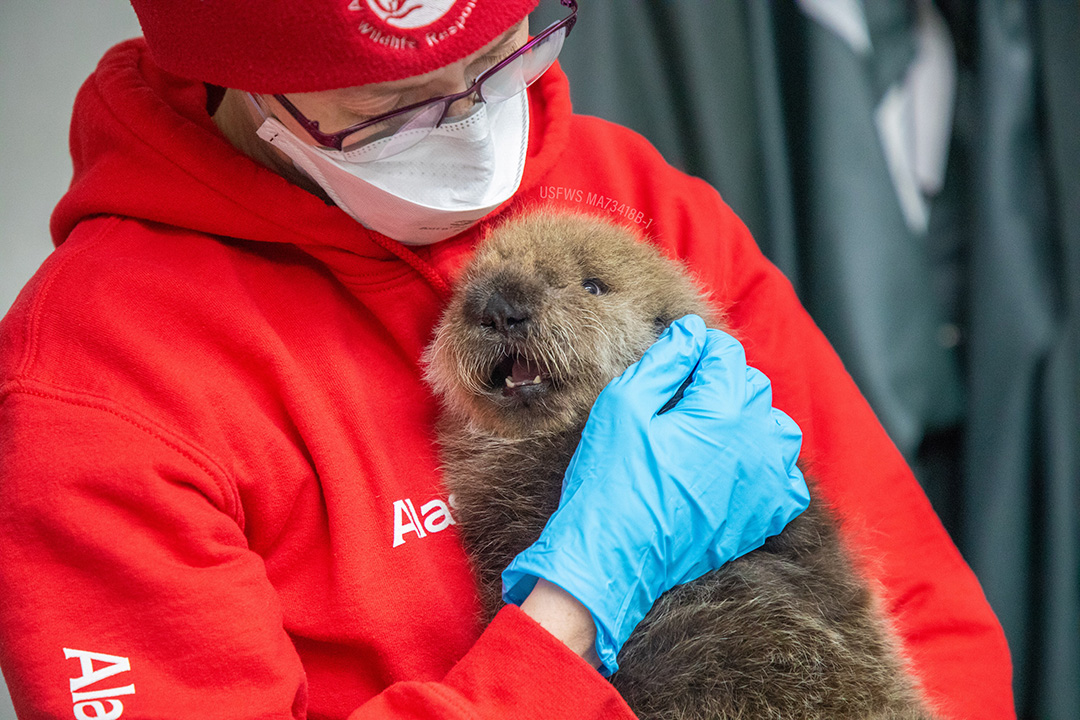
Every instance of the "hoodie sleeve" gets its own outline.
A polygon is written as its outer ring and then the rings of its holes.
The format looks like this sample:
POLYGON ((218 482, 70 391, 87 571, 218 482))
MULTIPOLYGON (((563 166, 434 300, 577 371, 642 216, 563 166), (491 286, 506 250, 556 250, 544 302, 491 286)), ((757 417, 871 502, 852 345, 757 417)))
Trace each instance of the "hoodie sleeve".
MULTIPOLYGON (((115 718, 128 717, 213 718, 302 718, 307 712, 306 673, 283 625, 281 608, 260 557, 247 548, 240 505, 212 462, 188 443, 107 400, 26 381, 10 381, 0 392, 0 575, 0 660, 18 714, 25 718, 115 718)), ((626 706, 601 676, 516 608, 506 608, 441 682, 396 682, 354 711, 351 718, 633 718, 626 706)))

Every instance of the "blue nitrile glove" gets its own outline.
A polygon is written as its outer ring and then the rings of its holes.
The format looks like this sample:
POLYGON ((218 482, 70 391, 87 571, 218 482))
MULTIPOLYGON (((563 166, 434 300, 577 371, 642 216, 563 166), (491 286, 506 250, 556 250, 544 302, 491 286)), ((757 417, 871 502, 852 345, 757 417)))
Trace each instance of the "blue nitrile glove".
POLYGON ((797 464, 802 432, 788 416, 772 407, 770 381, 760 372, 747 366, 742 346, 726 332, 707 330, 701 318, 691 315, 673 323, 643 357, 607 386, 596 401, 565 476, 561 501, 536 543, 518 555, 503 573, 504 599, 518 605, 530 594, 539 576, 561 587, 589 609, 597 625, 596 649, 607 673, 617 670, 616 657, 624 642, 662 593, 762 545, 809 505, 809 492, 797 464), (694 377, 673 409, 657 414, 692 372, 694 377))

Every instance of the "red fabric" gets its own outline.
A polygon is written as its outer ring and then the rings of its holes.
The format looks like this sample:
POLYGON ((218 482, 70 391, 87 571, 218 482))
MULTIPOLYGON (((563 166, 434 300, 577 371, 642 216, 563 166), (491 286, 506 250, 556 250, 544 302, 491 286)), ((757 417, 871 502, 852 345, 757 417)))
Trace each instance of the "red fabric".
POLYGON ((257 0, 131 0, 156 63, 170 72, 216 85, 263 93, 288 93, 309 92, 387 81, 423 74, 476 52, 526 16, 539 0, 257 0))
MULTIPOLYGON (((111 50, 78 96, 72 138, 76 178, 52 218, 58 246, 0 325, 0 664, 21 718, 100 716, 195 718, 281 717, 358 718, 630 718, 629 711, 603 678, 513 607, 485 629, 477 625, 475 589, 440 487, 432 427, 438 409, 421 381, 418 359, 457 273, 490 223, 416 253, 375 234, 231 149, 204 115, 204 88, 159 71, 138 40, 111 50)), ((784 278, 762 257, 745 228, 711 188, 668 167, 641 137, 596 119, 571 116, 565 78, 556 68, 531 89, 532 133, 524 187, 504 213, 548 203, 620 218, 691 267, 729 313, 752 361, 773 379, 775 403, 797 420, 822 491, 845 519, 845 534, 874 580, 927 695, 947 719, 1013 718, 1008 650, 993 613, 909 471, 784 278)))

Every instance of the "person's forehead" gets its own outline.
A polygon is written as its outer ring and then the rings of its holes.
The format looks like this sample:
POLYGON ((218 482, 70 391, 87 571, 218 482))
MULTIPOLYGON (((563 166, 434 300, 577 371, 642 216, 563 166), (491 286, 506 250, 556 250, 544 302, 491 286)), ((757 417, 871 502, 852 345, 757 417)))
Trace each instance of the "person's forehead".
MULTIPOLYGON (((318 94, 328 99, 335 98, 345 98, 359 94, 370 96, 397 94, 423 86, 445 71, 445 66, 427 73, 398 80, 327 91, 318 94)), ((451 65, 467 65, 471 62, 488 54, 502 46, 507 46, 518 42, 528 31, 528 18, 526 17, 476 52, 451 65)))

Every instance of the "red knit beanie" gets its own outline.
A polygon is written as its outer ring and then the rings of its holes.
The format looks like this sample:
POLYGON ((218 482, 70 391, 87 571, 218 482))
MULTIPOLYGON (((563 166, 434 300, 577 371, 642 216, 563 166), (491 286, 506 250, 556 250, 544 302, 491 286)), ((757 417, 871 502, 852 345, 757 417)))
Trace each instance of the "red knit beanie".
POLYGON ((161 67, 177 75, 225 87, 261 93, 310 92, 394 80, 426 73, 477 51, 529 14, 539 0, 131 0, 153 57, 161 67))

